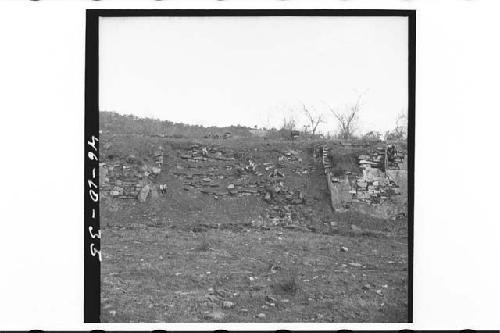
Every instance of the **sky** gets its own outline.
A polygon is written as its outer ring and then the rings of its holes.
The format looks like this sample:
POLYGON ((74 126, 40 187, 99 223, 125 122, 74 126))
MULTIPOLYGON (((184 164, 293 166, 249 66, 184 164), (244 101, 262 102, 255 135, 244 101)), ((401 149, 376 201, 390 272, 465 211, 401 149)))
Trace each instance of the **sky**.
POLYGON ((308 122, 301 108, 305 105, 318 115, 323 114, 327 121, 318 128, 321 133, 333 132, 337 125, 331 109, 341 113, 361 96, 358 133, 374 130, 382 132, 394 128, 398 115, 407 110, 408 100, 408 59, 407 18, 401 17, 107 17, 99 19, 99 110, 208 126, 226 126, 239 124, 254 127, 281 127, 284 118, 295 118, 300 127, 308 122))

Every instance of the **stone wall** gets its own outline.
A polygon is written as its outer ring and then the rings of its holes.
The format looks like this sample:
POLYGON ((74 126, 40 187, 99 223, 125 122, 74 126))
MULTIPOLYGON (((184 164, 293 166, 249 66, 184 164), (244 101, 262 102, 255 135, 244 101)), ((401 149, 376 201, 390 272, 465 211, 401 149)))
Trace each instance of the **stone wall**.
POLYGON ((390 147, 379 147, 366 154, 359 155, 359 164, 362 174, 354 175, 348 173, 343 177, 334 177, 331 171, 332 166, 327 154, 328 148, 323 146, 323 164, 331 197, 332 208, 336 211, 342 211, 349 209, 373 216, 387 219, 406 214, 407 198, 407 153, 400 148, 396 148, 391 151, 390 147))
MULTIPOLYGON (((125 159, 116 159, 111 162, 105 163, 100 163, 99 167, 100 181, 100 192, 104 197, 108 196, 120 199, 137 199, 141 201, 145 201, 151 192, 152 197, 158 197, 158 191, 153 183, 154 178, 161 172, 160 166, 152 166, 144 164, 133 156, 130 156, 125 159)), ((157 165, 161 165, 157 162, 160 158, 156 159, 157 165)))

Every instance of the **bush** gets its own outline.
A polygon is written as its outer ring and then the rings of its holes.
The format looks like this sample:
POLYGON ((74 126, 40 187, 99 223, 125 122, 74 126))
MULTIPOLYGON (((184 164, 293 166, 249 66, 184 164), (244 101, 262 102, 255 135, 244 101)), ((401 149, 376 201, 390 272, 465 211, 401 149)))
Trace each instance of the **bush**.
POLYGON ((295 294, 299 290, 299 286, 298 282, 297 271, 296 269, 287 269, 289 270, 282 271, 276 279, 272 285, 273 290, 278 293, 295 294))

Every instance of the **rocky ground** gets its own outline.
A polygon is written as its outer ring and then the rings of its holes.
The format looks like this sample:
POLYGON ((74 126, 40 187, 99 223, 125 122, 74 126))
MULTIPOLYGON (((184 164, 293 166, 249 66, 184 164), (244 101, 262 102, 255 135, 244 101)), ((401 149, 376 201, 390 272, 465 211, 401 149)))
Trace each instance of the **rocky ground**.
POLYGON ((105 196, 101 199, 102 296, 102 322, 198 322, 211 321, 236 322, 407 322, 407 289, 408 283, 407 220, 382 220, 351 212, 333 213, 329 205, 329 194, 320 160, 313 158, 314 143, 297 141, 269 142, 265 140, 185 140, 114 136, 103 139, 107 146, 101 148, 101 162, 110 163, 110 158, 133 156, 146 162, 149 153, 161 146, 167 154, 161 171, 152 178, 152 185, 167 184, 166 194, 143 201, 105 196))

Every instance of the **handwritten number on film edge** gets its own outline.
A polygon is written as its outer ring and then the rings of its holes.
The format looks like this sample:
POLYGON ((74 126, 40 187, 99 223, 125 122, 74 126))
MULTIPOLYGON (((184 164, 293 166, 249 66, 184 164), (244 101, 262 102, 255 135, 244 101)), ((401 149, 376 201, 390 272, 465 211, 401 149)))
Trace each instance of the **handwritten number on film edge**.
MULTIPOLYGON (((92 170, 92 181, 90 178, 87 182, 89 189, 89 195, 91 199, 94 203, 97 203, 99 198, 98 193, 95 191, 98 189, 98 185, 93 181, 95 178, 95 167, 92 170)), ((94 243, 91 241, 90 248, 90 252, 92 256, 97 256, 100 262, 102 262, 101 251, 96 248, 94 243)), ((88 230, 92 239, 98 238, 99 240, 101 237, 101 231, 99 230, 95 233, 93 233, 93 227, 89 226, 88 230)), ((90 147, 92 147, 95 152, 97 152, 97 144, 98 138, 92 136, 91 140, 87 142, 90 147)), ((94 152, 90 151, 86 156, 92 161, 98 161, 98 157, 94 152)), ((95 209, 92 209, 92 219, 95 219, 95 209)))

